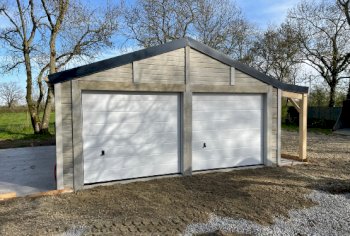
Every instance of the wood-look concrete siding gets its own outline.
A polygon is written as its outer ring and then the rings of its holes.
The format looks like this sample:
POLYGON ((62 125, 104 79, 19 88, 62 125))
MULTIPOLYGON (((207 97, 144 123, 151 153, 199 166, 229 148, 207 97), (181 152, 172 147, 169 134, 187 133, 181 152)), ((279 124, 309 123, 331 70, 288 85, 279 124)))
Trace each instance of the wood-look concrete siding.
POLYGON ((133 70, 134 82, 141 83, 147 83, 170 84, 184 84, 185 76, 185 51, 182 47, 182 49, 178 49, 171 52, 166 53, 138 61, 133 62, 133 70))
POLYGON ((266 85, 266 84, 244 73, 238 70, 235 70, 235 85, 238 86, 244 86, 261 85, 266 85))
POLYGON ((90 81, 94 81, 96 80, 101 81, 105 81, 124 82, 132 82, 132 65, 130 62, 129 64, 114 68, 104 71, 93 74, 90 75, 82 78, 79 78, 79 80, 90 81))
MULTIPOLYGON (((182 118, 181 122, 185 128, 182 132, 182 140, 189 143, 182 145, 183 160, 182 165, 182 174, 191 174, 191 158, 190 135, 192 131, 191 119, 192 111, 192 92, 197 93, 222 93, 263 94, 266 98, 268 108, 269 125, 264 129, 270 129, 265 131, 269 139, 266 147, 268 156, 265 159, 265 164, 273 165, 277 163, 278 123, 278 109, 277 111, 278 98, 277 89, 223 63, 197 51, 191 48, 187 48, 185 54, 185 48, 169 52, 118 67, 79 78, 75 85, 75 92, 80 94, 75 96, 77 98, 81 97, 81 91, 92 90, 129 91, 175 92, 181 94, 182 118)), ((60 103, 61 120, 61 150, 61 156, 63 159, 63 183, 64 187, 77 188, 74 176, 76 170, 74 166, 75 163, 73 139, 72 98, 72 84, 74 81, 61 82, 60 93, 60 99, 54 102, 60 103)), ((78 124, 73 127, 80 127, 78 124)), ((80 180, 83 176, 78 177, 80 180)), ((75 103, 82 101, 75 101, 75 103)))
POLYGON ((62 123, 62 141, 63 149, 62 147, 63 165, 63 183, 64 187, 73 188, 73 156, 72 133, 72 100, 71 85, 71 81, 66 81, 61 84, 61 96, 60 103, 61 101, 62 123))
POLYGON ((270 141, 271 147, 271 161, 274 165, 277 164, 278 153, 277 150, 278 144, 277 146, 278 140, 278 90, 277 88, 273 88, 272 93, 272 100, 270 105, 271 107, 271 116, 272 120, 271 135, 271 143, 270 141))
POLYGON ((190 52, 190 62, 191 66, 189 72, 191 79, 191 83, 194 84, 220 85, 230 85, 230 66, 227 65, 204 54, 192 49, 190 52))

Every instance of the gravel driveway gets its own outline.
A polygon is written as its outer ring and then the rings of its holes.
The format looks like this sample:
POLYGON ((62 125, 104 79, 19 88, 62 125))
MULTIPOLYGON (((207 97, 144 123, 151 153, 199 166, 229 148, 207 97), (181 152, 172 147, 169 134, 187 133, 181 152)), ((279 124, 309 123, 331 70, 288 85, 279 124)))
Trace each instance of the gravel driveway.
MULTIPOLYGON (((235 235, 244 233, 265 235, 282 234, 302 234, 348 235, 349 223, 350 163, 350 137, 315 134, 309 133, 309 164, 278 168, 264 168, 240 170, 195 175, 191 177, 169 178, 100 187, 63 195, 37 198, 20 198, 10 201, 0 202, 0 235, 53 235, 69 233, 67 235, 172 235, 188 233, 209 233, 221 229, 223 234, 235 235)), ((284 131, 282 143, 285 152, 296 155, 297 150, 297 133, 284 131)))
POLYGON ((202 234, 210 232, 219 232, 223 234, 231 232, 232 233, 236 233, 254 235, 310 235, 330 236, 331 235, 350 235, 350 194, 341 194, 337 195, 319 191, 314 191, 307 197, 319 205, 313 207, 300 210, 291 210, 287 217, 276 218, 273 224, 266 226, 258 224, 254 222, 243 219, 237 219, 226 217, 219 217, 215 215, 212 215, 207 223, 190 224, 185 231, 185 235, 202 234))

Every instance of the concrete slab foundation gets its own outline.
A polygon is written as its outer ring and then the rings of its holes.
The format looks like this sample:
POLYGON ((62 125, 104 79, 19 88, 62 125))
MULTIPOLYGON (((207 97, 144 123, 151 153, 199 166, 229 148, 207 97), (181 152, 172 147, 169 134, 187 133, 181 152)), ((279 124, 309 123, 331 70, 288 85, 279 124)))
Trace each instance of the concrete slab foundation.
POLYGON ((16 192, 17 196, 23 196, 39 192, 42 192, 56 189, 56 185, 54 177, 54 168, 56 159, 55 156, 55 146, 43 146, 39 147, 31 147, 7 149, 0 149, 0 194, 3 193, 16 192))

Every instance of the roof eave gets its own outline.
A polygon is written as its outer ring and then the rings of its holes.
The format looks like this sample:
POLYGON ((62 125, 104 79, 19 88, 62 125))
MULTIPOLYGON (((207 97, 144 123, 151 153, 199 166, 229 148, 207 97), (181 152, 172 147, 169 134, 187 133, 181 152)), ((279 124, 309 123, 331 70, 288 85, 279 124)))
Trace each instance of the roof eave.
POLYGON ((286 91, 298 93, 308 93, 308 87, 293 85, 284 83, 262 73, 257 70, 232 59, 226 55, 210 47, 191 38, 181 38, 168 43, 140 50, 123 55, 74 68, 64 71, 49 75, 49 82, 54 84, 70 80, 106 70, 144 59, 188 46, 217 60, 251 76, 263 82, 286 91))

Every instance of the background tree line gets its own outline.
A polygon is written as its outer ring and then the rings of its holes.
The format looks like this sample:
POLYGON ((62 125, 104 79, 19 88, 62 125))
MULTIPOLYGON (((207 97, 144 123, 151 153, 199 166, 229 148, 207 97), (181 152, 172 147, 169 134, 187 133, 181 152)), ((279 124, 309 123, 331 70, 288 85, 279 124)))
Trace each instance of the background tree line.
POLYGON ((14 1, 0 0, 0 14, 8 23, 0 28, 0 38, 6 58, 1 65, 2 73, 17 70, 25 71, 26 88, 24 97, 29 111, 34 132, 39 134, 48 132, 48 123, 54 97, 53 86, 47 83, 47 75, 80 64, 95 60, 103 51, 115 47, 120 48, 126 44, 141 47, 148 47, 161 44, 187 36, 192 37, 208 45, 281 81, 294 84, 311 82, 316 85, 316 94, 323 93, 323 105, 325 97, 329 106, 334 106, 341 94, 346 92, 345 77, 349 76, 350 46, 350 31, 349 0, 338 0, 302 1, 290 9, 285 21, 278 25, 272 25, 265 30, 260 29, 248 21, 238 6, 231 0, 138 0, 131 5, 117 0, 105 2, 101 5, 89 4, 81 0, 18 0, 14 1), (39 116, 42 102, 44 102, 43 115, 39 116), (325 90, 329 95, 324 96, 325 90))

